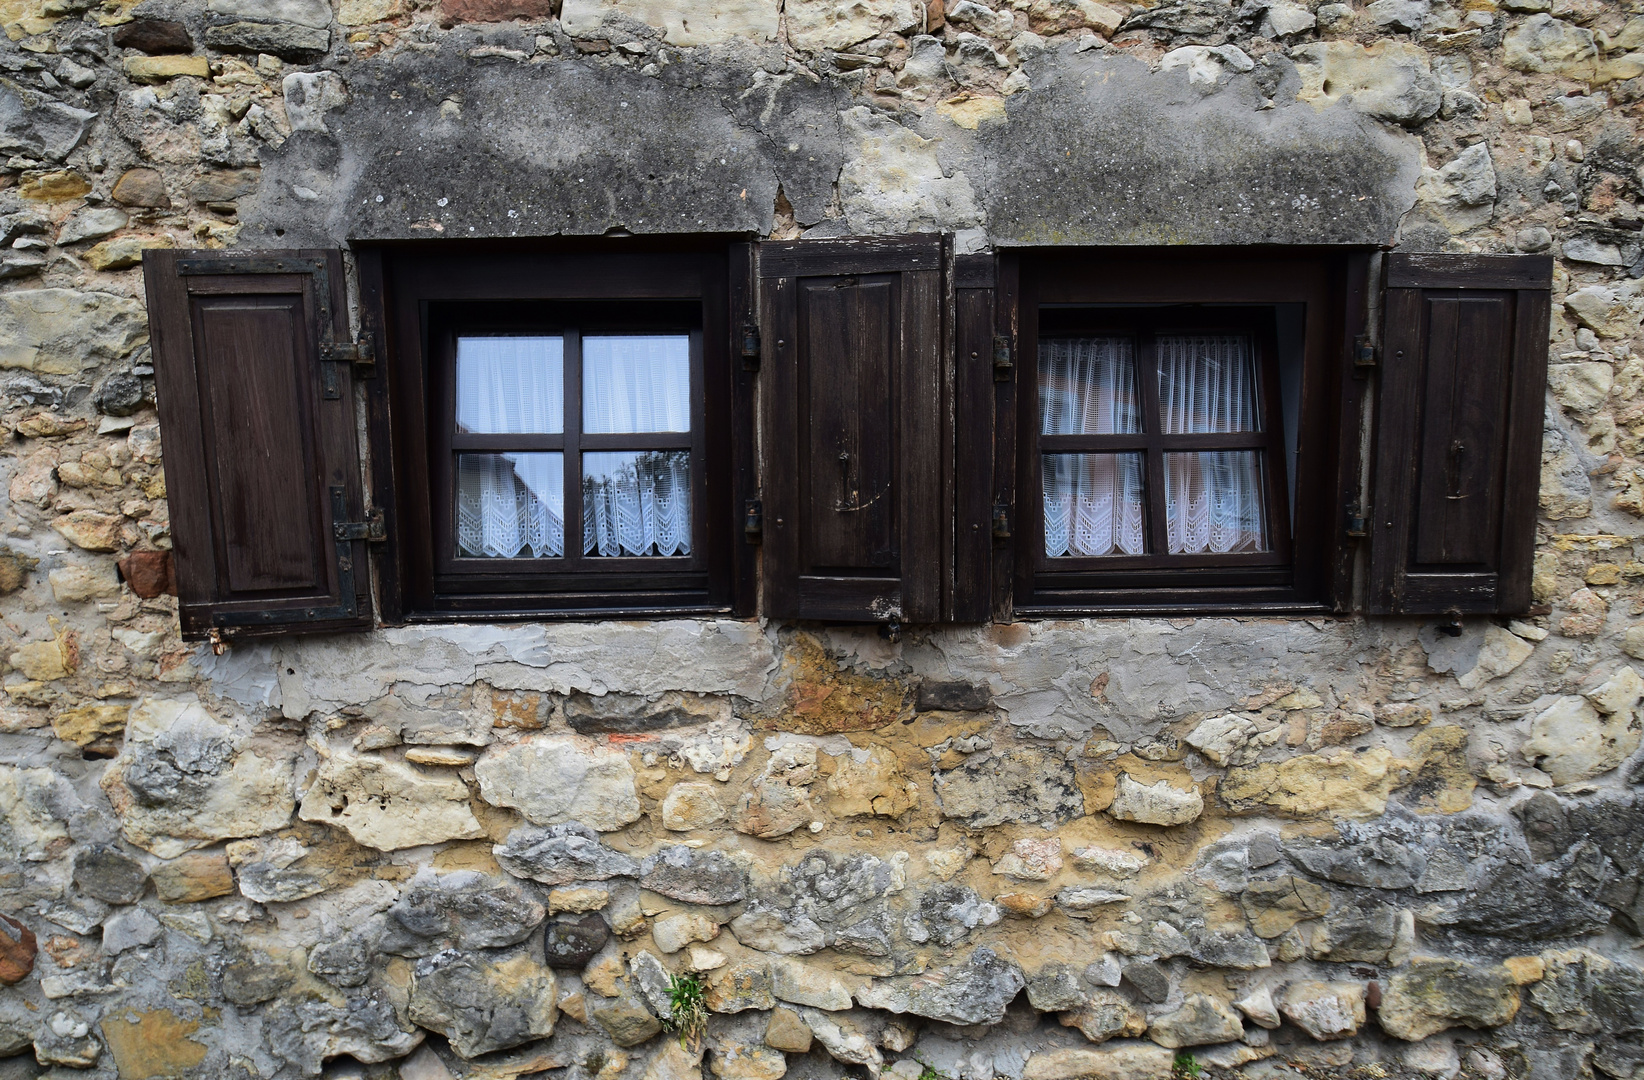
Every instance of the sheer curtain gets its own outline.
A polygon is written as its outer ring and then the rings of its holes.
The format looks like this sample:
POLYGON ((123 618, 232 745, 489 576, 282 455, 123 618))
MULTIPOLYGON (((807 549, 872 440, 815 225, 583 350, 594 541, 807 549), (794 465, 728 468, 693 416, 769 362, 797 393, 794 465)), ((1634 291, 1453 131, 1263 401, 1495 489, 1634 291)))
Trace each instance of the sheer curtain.
POLYGON ((563 430, 564 412, 563 338, 557 337, 463 337, 458 340, 457 371, 456 431, 463 433, 558 433, 563 430))
POLYGON ((588 433, 679 432, 690 431, 690 367, 688 335, 591 335, 583 337, 583 430, 588 433))
POLYGON ((612 557, 689 555, 691 548, 690 471, 688 451, 585 452, 583 491, 583 549, 585 554, 612 557))
MULTIPOLYGON (((1041 462, 1046 553, 1050 557, 1140 554, 1144 551, 1142 461, 1139 453, 1045 454, 1041 462)), ((1134 434, 1141 431, 1133 341, 1127 337, 1046 338, 1040 342, 1039 370, 1041 431, 1045 434, 1134 434)))
POLYGON ((459 556, 470 557, 511 558, 526 557, 544 558, 563 557, 565 550, 564 519, 564 460, 562 452, 540 453, 466 453, 457 455, 457 527, 459 556))
MULTIPOLYGON (((1168 551, 1178 554, 1267 551, 1263 514, 1261 463, 1258 450, 1167 453, 1165 457, 1165 501, 1168 551)), ((1255 377, 1250 338, 1243 335, 1161 335, 1156 338, 1162 430, 1167 434, 1251 432, 1258 430, 1255 377)))

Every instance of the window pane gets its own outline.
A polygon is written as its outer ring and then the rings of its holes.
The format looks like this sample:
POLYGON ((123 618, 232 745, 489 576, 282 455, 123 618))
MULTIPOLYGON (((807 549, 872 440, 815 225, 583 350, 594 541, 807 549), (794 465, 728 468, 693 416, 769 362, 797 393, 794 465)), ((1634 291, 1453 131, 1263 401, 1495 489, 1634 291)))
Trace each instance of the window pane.
POLYGON ((1163 433, 1173 434, 1259 431, 1251 340, 1247 335, 1199 335, 1177 334, 1156 337, 1163 433))
POLYGON ((458 338, 456 373, 456 430, 460 433, 562 433, 564 413, 563 386, 563 341, 561 337, 495 336, 458 338))
POLYGON ((546 558, 564 556, 564 461, 561 452, 457 455, 457 547, 459 557, 546 558))
POLYGON ((687 556, 691 550, 690 469, 689 451, 654 451, 585 453, 583 457, 584 554, 592 556, 687 556))
POLYGON ((1133 434, 1141 432, 1133 343, 1129 337, 1046 338, 1040 342, 1039 363, 1040 408, 1043 434, 1133 434))
POLYGON ((690 430, 690 368, 688 335, 652 335, 588 336, 583 338, 583 429, 587 433, 684 432, 690 430))
POLYGON ((1260 552, 1269 550, 1264 520, 1260 450, 1165 453, 1165 490, 1168 550, 1174 554, 1260 552))
POLYGON ((1094 453, 1090 454, 1048 454, 1043 456, 1044 530, 1047 556, 1098 556, 1114 554, 1144 554, 1144 518, 1141 453, 1094 453))

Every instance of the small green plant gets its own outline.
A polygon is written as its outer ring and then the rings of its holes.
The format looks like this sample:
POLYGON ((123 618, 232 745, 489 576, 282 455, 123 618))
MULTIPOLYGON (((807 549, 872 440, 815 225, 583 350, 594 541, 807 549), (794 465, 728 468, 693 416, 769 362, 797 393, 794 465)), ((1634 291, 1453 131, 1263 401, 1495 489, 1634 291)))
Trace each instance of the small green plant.
POLYGON ((1173 1066, 1173 1075, 1178 1078, 1197 1078, 1201 1076, 1201 1067, 1192 1054, 1182 1050, 1175 1055, 1173 1066))
POLYGON ((706 1032, 708 1016, 701 979, 696 973, 685 973, 671 976, 668 988, 670 1015, 665 1024, 668 1030, 677 1034, 682 1048, 700 1039, 706 1032))
POLYGON ((918 1080, 953 1080, 953 1078, 941 1072, 927 1062, 922 1059, 917 1058, 915 1059, 922 1068, 918 1080))

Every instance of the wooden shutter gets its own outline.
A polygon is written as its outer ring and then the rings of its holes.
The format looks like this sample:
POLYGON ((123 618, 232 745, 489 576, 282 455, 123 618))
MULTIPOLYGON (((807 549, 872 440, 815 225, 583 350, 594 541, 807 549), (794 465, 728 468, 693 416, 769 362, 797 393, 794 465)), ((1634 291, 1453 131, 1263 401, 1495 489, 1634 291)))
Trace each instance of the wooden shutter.
POLYGON ((339 252, 309 250, 229 256, 215 251, 148 251, 144 263, 182 632, 187 639, 369 627, 371 619, 363 542, 372 530, 363 514, 342 261, 339 252))
MULTIPOLYGON (((992 578, 994 554, 994 449, 997 387, 1011 376, 1012 341, 996 328, 997 258, 989 254, 957 256, 954 261, 955 381, 954 409, 955 423, 953 484, 954 526, 953 588, 949 617, 956 622, 987 622, 992 612, 992 578)), ((1008 513, 1000 523, 1000 530, 1008 536, 1008 513)))
POLYGON ((1552 259, 1546 256, 1415 254, 1388 255, 1371 526, 1370 611, 1410 614, 1513 613, 1529 607, 1547 361, 1552 259))
POLYGON ((948 381, 945 374, 943 314, 945 243, 938 235, 767 243, 760 244, 761 316, 765 364, 764 607, 770 617, 851 621, 938 622, 951 554, 950 480, 943 463, 951 459, 948 381))

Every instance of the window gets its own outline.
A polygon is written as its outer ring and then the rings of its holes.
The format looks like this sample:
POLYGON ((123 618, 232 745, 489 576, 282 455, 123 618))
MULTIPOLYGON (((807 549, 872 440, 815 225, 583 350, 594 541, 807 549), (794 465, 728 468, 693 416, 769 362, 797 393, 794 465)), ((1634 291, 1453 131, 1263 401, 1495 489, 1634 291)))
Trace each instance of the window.
POLYGON ((731 368, 725 244, 708 252, 609 243, 527 254, 516 248, 455 257, 389 249, 381 253, 395 416, 423 418, 394 424, 392 446, 400 477, 392 492, 403 524, 403 611, 409 619, 483 613, 525 615, 725 611, 734 608, 734 454, 738 387, 731 368))
POLYGON ((1021 302, 1019 329, 1013 609, 1024 613, 1065 611, 1327 609, 1347 580, 1337 561, 1346 540, 1336 516, 1346 505, 1331 496, 1340 471, 1357 469, 1357 411, 1365 380, 1354 378, 1347 359, 1351 337, 1364 329, 1349 322, 1348 282, 1364 255, 1111 252, 1020 254, 1021 302))
POLYGON ((1062 249, 955 255, 950 237, 921 235, 755 243, 716 237, 367 245, 356 252, 360 337, 352 338, 342 252, 148 252, 145 262, 182 628, 188 638, 342 630, 417 620, 732 615, 888 624, 1141 613, 1518 613, 1529 605, 1552 261, 1548 257, 1276 249, 1062 249))

